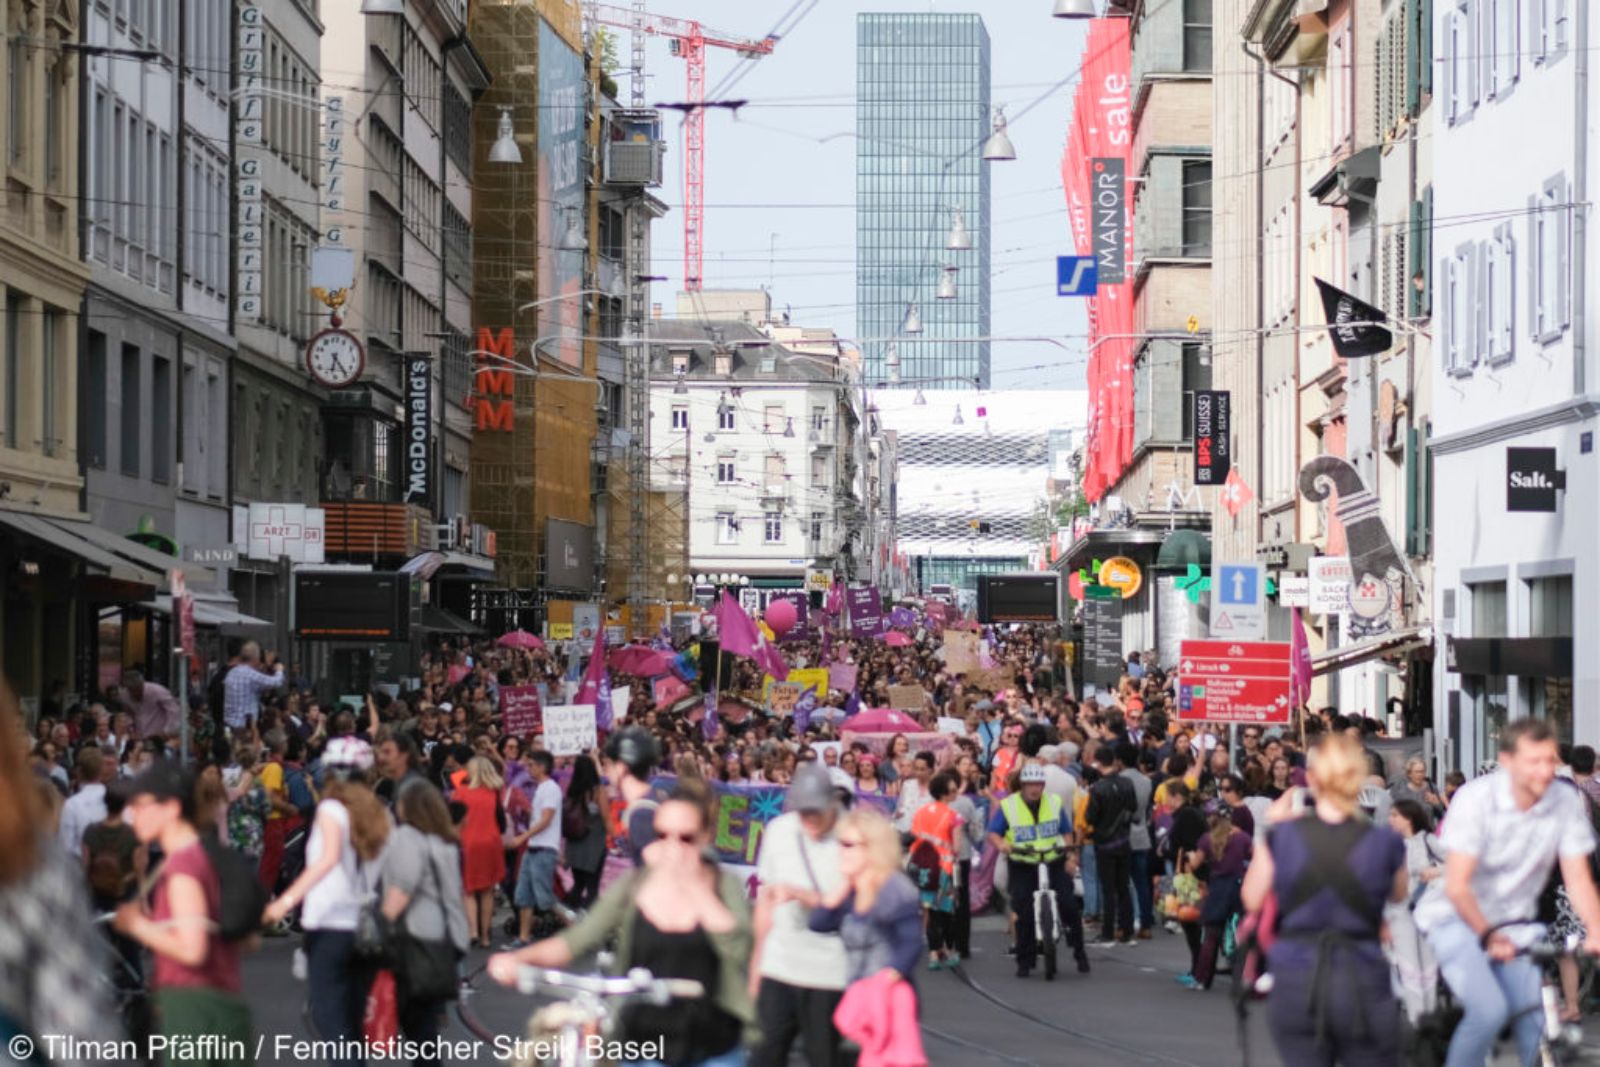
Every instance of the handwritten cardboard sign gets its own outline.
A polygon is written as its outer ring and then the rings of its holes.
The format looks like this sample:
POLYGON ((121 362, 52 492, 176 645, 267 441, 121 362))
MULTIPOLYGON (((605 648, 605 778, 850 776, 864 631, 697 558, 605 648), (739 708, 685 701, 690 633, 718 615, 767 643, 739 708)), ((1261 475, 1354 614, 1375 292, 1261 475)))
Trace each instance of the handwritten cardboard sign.
POLYGON ((558 705, 545 708, 543 713, 545 742, 546 749, 554 756, 568 756, 584 754, 597 746, 597 733, 595 709, 592 705, 558 705))
POLYGON ((929 697, 928 693, 922 686, 890 685, 889 690, 889 706, 898 710, 921 711, 926 707, 929 697))
POLYGON ((830 689, 846 693, 852 692, 856 689, 858 673, 858 668, 855 664, 841 663, 835 663, 829 667, 828 678, 828 685, 830 689))
POLYGON ((806 688, 798 682, 785 681, 773 683, 768 692, 768 708, 774 716, 787 716, 792 714, 806 688))
POLYGON ((952 630, 945 633, 943 642, 946 669, 952 674, 969 674, 980 669, 979 656, 979 635, 969 631, 952 630))
POLYGON ((991 692, 998 692, 1012 686, 1014 679, 1013 667, 1001 666, 969 672, 968 681, 973 687, 991 692))
POLYGON ((537 684, 512 687, 502 687, 499 691, 500 707, 503 719, 503 730, 506 735, 525 738, 540 732, 542 725, 541 701, 537 684))

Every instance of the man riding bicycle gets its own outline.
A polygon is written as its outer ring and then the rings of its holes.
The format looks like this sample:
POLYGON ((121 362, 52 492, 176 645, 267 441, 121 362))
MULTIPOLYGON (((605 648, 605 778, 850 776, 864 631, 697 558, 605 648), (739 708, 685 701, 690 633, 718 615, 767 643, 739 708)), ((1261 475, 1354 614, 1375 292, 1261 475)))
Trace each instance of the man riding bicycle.
POLYGON ((1535 1063, 1542 1028, 1540 978, 1537 964, 1518 952, 1538 937, 1538 927, 1531 924, 1553 864, 1558 861, 1569 896, 1587 930, 1585 951, 1600 953, 1600 900, 1587 863, 1596 843, 1581 793, 1555 780, 1559 757, 1552 728, 1542 720, 1524 719, 1507 726, 1498 745, 1500 771, 1468 782, 1455 794, 1443 824, 1441 843, 1448 854, 1444 878, 1434 881, 1417 906, 1414 918, 1435 951, 1441 974, 1464 1013, 1451 1041, 1445 1067, 1483 1067, 1506 1023, 1513 1023, 1522 1065, 1535 1063))
MULTIPOLYGON (((988 825, 990 843, 1007 856, 1010 906, 1016 917, 1016 954, 1018 978, 1030 975, 1038 952, 1034 898, 1042 871, 1055 895, 1058 912, 1064 922, 1068 945, 1073 949, 1079 973, 1087 973, 1090 967, 1084 944, 1081 918, 1076 902, 1069 863, 1076 863, 1070 812, 1064 810, 1060 796, 1045 793, 1046 772, 1042 764, 1030 761, 1021 768, 1019 790, 1004 799, 988 825)), ((1047 978, 1054 978, 1054 951, 1046 951, 1047 978)))

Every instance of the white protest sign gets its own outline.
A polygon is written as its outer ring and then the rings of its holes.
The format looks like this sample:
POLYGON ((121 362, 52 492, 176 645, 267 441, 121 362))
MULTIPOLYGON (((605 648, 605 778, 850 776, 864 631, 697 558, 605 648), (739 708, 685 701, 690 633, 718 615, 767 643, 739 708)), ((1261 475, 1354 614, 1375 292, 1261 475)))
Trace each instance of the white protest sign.
POLYGON ((947 716, 939 716, 937 724, 937 732, 958 736, 963 736, 967 733, 965 719, 947 716))
POLYGON ((543 727, 545 746, 553 756, 570 756, 582 754, 591 750, 597 745, 597 733, 595 711, 592 705, 558 705, 544 708, 543 727))
POLYGON ((631 685, 611 690, 611 697, 613 716, 614 721, 620 722, 626 719, 631 701, 631 685))

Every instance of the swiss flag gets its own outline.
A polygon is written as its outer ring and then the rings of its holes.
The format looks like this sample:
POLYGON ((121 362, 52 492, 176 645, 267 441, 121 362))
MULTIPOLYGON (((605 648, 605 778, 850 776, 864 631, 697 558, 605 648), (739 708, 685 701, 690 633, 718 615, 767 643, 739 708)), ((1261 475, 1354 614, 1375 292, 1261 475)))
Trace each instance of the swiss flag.
POLYGON ((1254 494, 1237 469, 1233 468, 1225 480, 1221 496, 1223 504, 1231 516, 1236 517, 1246 504, 1254 499, 1254 494))

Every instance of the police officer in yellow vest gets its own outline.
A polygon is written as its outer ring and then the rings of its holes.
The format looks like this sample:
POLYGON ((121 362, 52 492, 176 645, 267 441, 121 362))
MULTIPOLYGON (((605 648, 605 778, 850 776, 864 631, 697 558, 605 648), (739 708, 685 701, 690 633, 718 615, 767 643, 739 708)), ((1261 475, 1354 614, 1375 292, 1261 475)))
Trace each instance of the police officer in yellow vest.
MULTIPOLYGON (((1020 788, 1001 803, 988 824, 989 842, 1007 856, 1010 906, 1016 918, 1016 957, 1018 977, 1027 977, 1033 969, 1037 954, 1034 894, 1043 871, 1056 895, 1057 910, 1080 973, 1087 973, 1090 967, 1084 944, 1082 924, 1068 863, 1076 861, 1071 813, 1063 809, 1060 797, 1044 792, 1045 772, 1042 764, 1031 760, 1020 769, 1020 788)), ((1053 955, 1046 955, 1046 979, 1054 979, 1053 955)))

